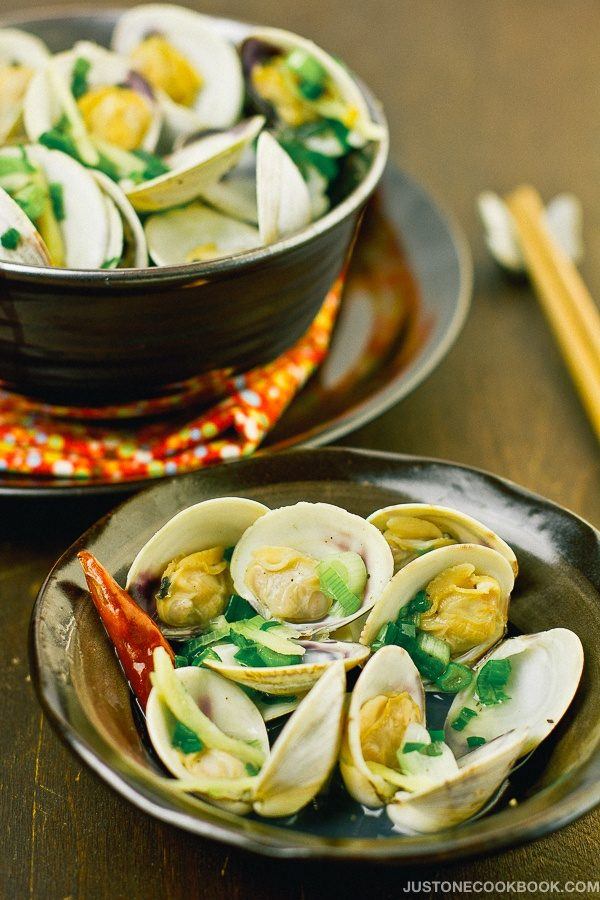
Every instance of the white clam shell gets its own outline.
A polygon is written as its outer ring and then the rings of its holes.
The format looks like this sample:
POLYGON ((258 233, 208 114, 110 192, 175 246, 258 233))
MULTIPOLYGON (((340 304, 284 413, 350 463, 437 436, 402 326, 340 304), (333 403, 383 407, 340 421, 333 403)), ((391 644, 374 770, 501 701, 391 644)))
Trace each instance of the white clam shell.
MULTIPOLYGON (((264 721, 257 707, 240 688, 215 673, 201 667, 185 667, 176 670, 176 675, 183 683, 197 704, 221 730, 231 737, 247 742, 256 741, 267 758, 269 754, 269 741, 264 721)), ((154 687, 149 696, 146 709, 146 724, 152 744, 162 762, 172 774, 181 779, 189 779, 193 777, 183 764, 177 751, 172 745, 171 738, 174 719, 154 687)), ((240 814, 248 812, 251 808, 248 802, 218 801, 217 805, 240 814)), ((215 798, 206 798, 216 803, 215 798)))
POLYGON ((166 4, 145 4, 124 12, 119 18, 112 37, 113 50, 125 56, 129 56, 148 34, 158 32, 191 63, 202 78, 203 84, 193 108, 188 108, 174 102, 166 96, 162 97, 167 127, 172 135, 191 133, 199 128, 226 128, 232 125, 240 115, 244 96, 244 87, 240 61, 234 46, 220 35, 209 18, 187 8, 166 4))
POLYGON ((383 806, 394 790, 382 777, 371 772, 364 759, 360 736, 360 711, 367 701, 381 694, 408 692, 421 711, 423 726, 425 722, 425 695, 422 682, 417 669, 409 655, 402 647, 388 646, 380 649, 369 661, 359 677, 351 695, 340 758, 340 770, 347 789, 354 799, 367 806, 375 808, 383 806))
POLYGON ((504 641, 479 663, 475 670, 476 675, 488 660, 511 659, 511 672, 505 691, 511 699, 493 706, 484 706, 475 698, 476 680, 456 696, 448 713, 445 730, 446 741, 458 758, 470 753, 466 738, 473 735, 484 737, 488 741, 513 729, 528 727, 528 737, 521 750, 522 755, 530 752, 551 732, 567 710, 578 687, 583 667, 583 651, 580 639, 571 631, 561 627, 538 633, 522 635, 504 641), (462 732, 454 730, 451 724, 464 706, 477 711, 477 717, 470 720, 462 732))
POLYGON ((239 684, 274 695, 296 695, 310 690, 328 668, 338 660, 342 661, 346 672, 365 662, 369 655, 369 649, 358 643, 326 641, 299 641, 306 651, 306 661, 295 665, 270 667, 250 667, 241 665, 233 658, 239 648, 234 644, 219 644, 213 648, 221 658, 222 662, 210 659, 204 660, 204 665, 239 684))
MULTIPOLYGON (((132 256, 131 265, 136 268, 145 268, 148 264, 148 251, 144 229, 133 207, 120 187, 103 173, 96 170, 89 170, 103 191, 117 209, 122 221, 121 228, 125 242, 130 239, 133 245, 131 249, 132 256), (122 228, 125 222, 125 229, 122 228)), ((106 259, 111 259, 115 254, 107 253, 106 259)))
MULTIPOLYGON (((79 41, 71 50, 55 55, 50 62, 57 76, 61 78, 69 89, 74 65, 79 58, 86 58, 91 64, 87 79, 90 88, 103 86, 118 85, 126 82, 131 69, 126 60, 98 45, 87 41, 79 41)), ((42 133, 51 129, 61 117, 63 111, 59 100, 56 96, 46 67, 36 73, 29 86, 25 99, 23 112, 25 128, 30 140, 36 141, 42 133)), ((162 112, 156 101, 146 98, 151 105, 152 120, 142 142, 141 149, 153 151, 157 144, 162 125, 162 112)))
MULTIPOLYGON (((50 54, 45 44, 38 38, 28 33, 15 28, 1 28, 0 33, 0 69, 5 66, 17 64, 35 70, 42 68, 45 64, 50 54)), ((4 103, 0 105, 0 145, 12 137, 18 129, 23 109, 23 102, 10 105, 4 103)))
POLYGON ((319 560, 340 552, 349 551, 359 554, 363 559, 369 576, 360 608, 356 613, 342 619, 329 616, 316 622, 306 623, 293 622, 285 623, 303 635, 329 632, 358 617, 373 605, 392 575, 393 563, 390 549, 380 532, 363 518, 331 504, 300 502, 293 505, 272 510, 248 529, 237 545, 231 560, 231 571, 236 592, 247 600, 264 618, 272 618, 271 614, 245 583, 245 575, 254 551, 266 546, 288 546, 319 560))
POLYGON ((259 137, 257 147, 257 185, 258 221, 261 237, 264 244, 270 244, 305 227, 311 220, 311 198, 308 187, 298 168, 287 153, 270 133, 264 131, 259 137))
MULTIPOLYGON (((409 563, 394 576, 383 591, 368 617, 359 640, 368 645, 372 644, 382 626, 391 621, 395 621, 401 608, 405 605, 436 576, 448 568, 463 563, 471 563, 475 568, 475 574, 492 576, 498 581, 507 609, 514 582, 514 575, 512 567, 505 557, 491 548, 473 544, 456 544, 435 549, 409 563)), ((482 656, 490 647, 492 643, 486 642, 455 658, 456 662, 470 665, 482 656)))
POLYGON ((387 520, 392 516, 404 516, 418 518, 433 523, 443 532, 449 535, 459 543, 470 543, 490 547, 505 557, 510 564, 516 577, 518 570, 518 563, 514 552, 510 546, 492 530, 476 519, 458 510, 447 507, 422 503, 404 503, 385 507, 374 512, 367 519, 383 532, 386 527, 387 520))
MULTIPOLYGON (((516 227, 509 209, 501 198, 493 192, 485 191, 478 196, 478 210, 485 229, 486 243, 491 254, 502 267, 514 272, 523 272, 526 268, 516 227)), ((571 193, 564 193, 556 196, 545 208, 545 224, 553 239, 573 261, 579 262, 583 256, 582 221, 583 217, 581 201, 571 193)))
POLYGON ((206 187, 218 181, 239 162, 245 150, 258 134, 264 125, 264 116, 255 116, 237 124, 228 130, 206 135, 181 148, 165 159, 171 171, 137 185, 125 185, 126 194, 137 212, 155 212, 185 204, 201 196, 206 187))
POLYGON ((503 735, 475 750, 459 761, 459 770, 457 774, 425 790, 413 793, 397 792, 385 810, 399 831, 411 833, 431 833, 455 826, 475 815, 504 782, 516 760, 522 753, 523 742, 528 739, 525 730, 517 730, 503 735))
MULTIPOLYGON (((42 169, 48 183, 56 183, 62 186, 65 217, 59 224, 65 247, 66 267, 73 269, 98 269, 106 259, 105 254, 109 243, 110 233, 109 214, 102 192, 88 169, 69 156, 57 150, 50 150, 40 145, 26 145, 25 150, 30 160, 42 169)), ((20 150, 16 147, 0 148, 0 155, 20 156, 20 150)))
POLYGON ((252 249, 261 245, 261 238, 257 229, 246 223, 222 214, 199 202, 194 202, 186 207, 152 215, 147 220, 144 227, 149 253, 157 266, 184 265, 193 261, 190 257, 196 247, 214 244, 214 248, 202 255, 202 259, 216 259, 252 249))
POLYGON ((235 497, 222 497, 199 502, 183 510, 170 519, 145 543, 136 556, 128 572, 126 587, 136 598, 145 596, 144 590, 148 584, 161 576, 169 562, 175 558, 217 546, 230 547, 235 545, 246 530, 260 517, 269 512, 268 507, 251 499, 235 497))
POLYGON ((0 236, 12 228, 17 230, 20 236, 19 245, 14 249, 6 248, 0 243, 0 261, 35 266, 50 266, 50 261, 47 247, 36 229, 17 203, 0 187, 0 236))
POLYGON ((286 723, 258 777, 253 805, 255 811, 262 816, 269 817, 290 816, 306 805, 322 788, 334 767, 340 747, 346 679, 343 662, 339 660, 329 666, 286 723))
POLYGON ((287 52, 297 48, 303 50, 319 62, 327 72, 347 104, 353 110, 355 117, 353 128, 354 143, 359 146, 370 140, 383 140, 387 138, 386 128, 373 122, 369 110, 368 105, 355 79, 348 69, 315 43, 294 33, 278 28, 265 27, 252 30, 247 36, 248 39, 257 39, 287 52))

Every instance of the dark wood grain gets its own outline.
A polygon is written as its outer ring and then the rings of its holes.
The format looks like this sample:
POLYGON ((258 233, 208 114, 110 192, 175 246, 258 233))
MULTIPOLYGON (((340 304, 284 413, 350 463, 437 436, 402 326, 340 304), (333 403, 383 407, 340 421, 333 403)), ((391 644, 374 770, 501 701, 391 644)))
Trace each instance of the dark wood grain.
MULTIPOLYGON (((535 0, 492 3, 385 0, 306 0, 205 0, 203 10, 286 26, 311 36, 351 61, 386 104, 392 129, 395 160, 429 185, 465 226, 476 260, 476 286, 472 314, 461 339, 442 366, 413 396, 346 441, 357 445, 443 457, 493 470, 559 502, 600 525, 599 452, 537 306, 526 285, 507 282, 487 259, 474 209, 476 193, 486 186, 506 190, 523 180, 533 181, 547 198, 566 188, 585 201, 587 259, 582 271, 593 293, 600 291, 600 182, 598 166, 598 103, 600 7, 592 0, 535 0)), ((407 880, 597 879, 599 812, 539 842, 498 856, 420 872, 368 867, 284 863, 252 857, 159 824, 127 804, 82 768, 59 743, 42 717, 29 684, 26 636, 30 607, 46 570, 71 539, 106 509, 108 502, 47 505, 3 501, 0 519, 0 606, 2 698, 0 895, 9 897, 64 898, 318 898, 335 894, 398 898, 407 880)), ((34 0, 23 0, 18 7, 36 7, 34 0)), ((453 889, 445 897, 466 896, 453 889)))

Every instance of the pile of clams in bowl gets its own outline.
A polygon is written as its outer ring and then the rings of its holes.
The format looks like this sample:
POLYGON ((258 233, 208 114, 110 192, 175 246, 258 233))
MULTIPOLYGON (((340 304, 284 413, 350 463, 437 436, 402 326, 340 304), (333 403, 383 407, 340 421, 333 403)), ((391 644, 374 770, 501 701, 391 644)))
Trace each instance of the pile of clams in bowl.
POLYGON ((148 738, 166 773, 160 780, 169 791, 192 794, 235 813, 272 817, 293 816, 320 794, 337 765, 346 791, 365 811, 385 810, 397 832, 434 833, 458 825, 490 809, 502 794, 509 774, 548 736, 570 706, 583 671, 583 652, 579 637, 564 627, 506 638, 509 604, 518 569, 516 555, 500 536, 459 510, 420 503, 401 504, 376 511, 366 519, 331 504, 302 502, 274 509, 248 498, 222 497, 201 502, 176 514, 140 549, 131 566, 123 589, 88 551, 79 552, 89 590, 143 714, 148 738), (428 728, 426 695, 443 708, 444 727, 428 728), (284 723, 272 745, 265 723, 278 719, 284 723))
POLYGON ((28 266, 91 270, 177 266, 207 262, 262 248, 302 231, 348 197, 369 171, 375 147, 388 143, 385 124, 373 120, 365 94, 344 64, 310 41, 281 29, 252 27, 238 46, 218 32, 211 18, 175 5, 149 4, 126 10, 117 19, 109 49, 87 40, 79 40, 71 49, 52 55, 40 38, 16 28, 0 29, 0 262, 28 266))

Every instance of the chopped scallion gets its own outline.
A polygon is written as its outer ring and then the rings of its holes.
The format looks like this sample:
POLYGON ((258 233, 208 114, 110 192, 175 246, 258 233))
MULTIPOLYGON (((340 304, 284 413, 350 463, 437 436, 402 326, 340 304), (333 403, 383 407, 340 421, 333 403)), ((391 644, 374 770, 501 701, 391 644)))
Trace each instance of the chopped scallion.
POLYGON ((51 182, 49 185, 49 191, 50 199, 55 217, 58 222, 65 220, 65 210, 63 184, 56 182, 51 182))
POLYGON ((256 613, 252 606, 243 598, 238 595, 233 594, 230 599, 224 614, 226 619, 230 623, 252 618, 256 613))
POLYGON ((421 742, 405 742, 402 752, 405 754, 413 752, 422 751, 427 745, 421 742))
POLYGON ((453 693, 457 693, 467 687, 471 682, 473 678, 473 672, 467 667, 458 663, 450 662, 444 672, 440 675, 436 681, 436 685, 442 692, 453 693))
POLYGON ((21 240, 20 232, 15 228, 8 228, 0 237, 0 243, 5 249, 14 250, 17 248, 21 240))
POLYGON ((78 57, 73 66, 71 80, 71 92, 74 98, 78 99, 86 93, 88 89, 88 75, 91 68, 91 62, 83 57, 78 57))
POLYGON ((329 564, 326 559, 319 563, 317 568, 322 592, 334 601, 330 614, 345 617, 351 615, 359 610, 361 605, 361 599, 350 591, 347 585, 338 573, 333 564, 329 564))
POLYGON ((474 749, 485 744, 486 743, 486 739, 480 736, 467 736, 467 743, 470 749, 474 749))
POLYGON ((202 741, 196 733, 177 720, 173 733, 171 742, 173 747, 186 754, 197 752, 203 749, 204 745, 202 741))
POLYGON ((466 727, 470 720, 476 717, 477 713, 473 710, 467 707, 463 707, 456 718, 451 724, 452 728, 457 731, 462 731, 466 727))
POLYGON ((511 661, 507 658, 496 660, 492 659, 485 663, 477 675, 476 692, 479 699, 482 704, 488 706, 496 705, 511 699, 504 691, 511 673, 511 661))

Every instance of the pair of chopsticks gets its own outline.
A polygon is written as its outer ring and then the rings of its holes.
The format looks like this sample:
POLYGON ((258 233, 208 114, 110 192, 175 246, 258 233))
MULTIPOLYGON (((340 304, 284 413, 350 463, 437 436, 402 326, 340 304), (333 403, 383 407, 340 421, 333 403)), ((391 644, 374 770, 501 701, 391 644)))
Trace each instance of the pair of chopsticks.
POLYGON ((540 196, 533 187, 526 185, 518 188, 504 199, 513 217, 527 269, 536 290, 539 302, 551 328, 597 437, 600 441, 600 313, 574 264, 550 236, 544 222, 544 208, 540 196))

